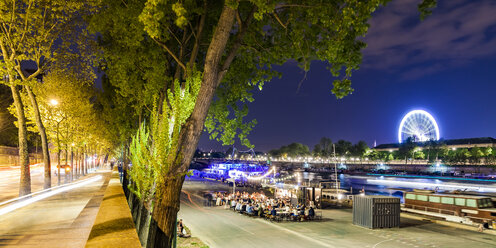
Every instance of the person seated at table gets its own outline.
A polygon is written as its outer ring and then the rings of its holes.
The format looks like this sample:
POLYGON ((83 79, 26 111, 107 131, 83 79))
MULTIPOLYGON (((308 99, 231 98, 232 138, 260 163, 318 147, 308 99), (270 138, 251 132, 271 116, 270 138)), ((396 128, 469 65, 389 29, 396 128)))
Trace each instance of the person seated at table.
POLYGON ((297 208, 293 208, 292 211, 292 216, 297 217, 298 216, 298 212, 297 208))
POLYGON ((253 207, 250 203, 250 205, 247 205, 246 210, 246 211, 249 215, 253 215, 254 211, 253 212, 253 207))
POLYGON ((246 212, 246 208, 248 204, 243 203, 241 208, 241 212, 246 212))
POLYGON ((287 205, 285 207, 285 212, 289 212, 288 213, 290 212, 290 207, 291 206, 287 205))
POLYGON ((314 211, 313 207, 309 207, 311 208, 308 210, 308 215, 310 219, 313 219, 315 216, 315 209, 314 211))
POLYGON ((271 211, 271 215, 274 217, 276 217, 277 213, 275 207, 273 207, 271 211))
POLYGON ((242 205, 240 201, 238 201, 235 208, 236 211, 241 211, 242 209, 242 205))
POLYGON ((231 208, 235 209, 236 205, 237 205, 237 201, 233 199, 232 201, 231 199, 231 208))
POLYGON ((290 212, 290 216, 292 219, 293 220, 297 220, 298 218, 298 210, 295 208, 291 208, 290 212))

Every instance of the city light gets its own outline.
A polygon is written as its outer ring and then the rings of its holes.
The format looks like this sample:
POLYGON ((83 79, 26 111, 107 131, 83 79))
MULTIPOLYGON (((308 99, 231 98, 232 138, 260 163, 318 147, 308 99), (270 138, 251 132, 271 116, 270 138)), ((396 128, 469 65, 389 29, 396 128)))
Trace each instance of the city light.
POLYGON ((55 106, 59 104, 59 103, 56 99, 52 99, 49 101, 50 105, 55 106))

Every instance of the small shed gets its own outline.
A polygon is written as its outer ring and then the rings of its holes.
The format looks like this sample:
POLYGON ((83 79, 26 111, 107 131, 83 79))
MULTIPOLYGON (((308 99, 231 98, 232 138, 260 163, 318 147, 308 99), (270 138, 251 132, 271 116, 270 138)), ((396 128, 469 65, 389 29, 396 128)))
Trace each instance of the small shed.
POLYGON ((373 229, 378 228, 385 228, 400 227, 400 198, 394 197, 375 195, 355 195, 353 198, 353 224, 373 229))

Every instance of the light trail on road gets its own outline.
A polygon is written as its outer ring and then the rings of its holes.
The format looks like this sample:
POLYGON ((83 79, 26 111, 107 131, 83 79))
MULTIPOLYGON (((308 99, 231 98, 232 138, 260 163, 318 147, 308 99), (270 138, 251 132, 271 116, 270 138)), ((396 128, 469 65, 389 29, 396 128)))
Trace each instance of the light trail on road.
MULTIPOLYGON (((98 175, 84 180, 72 183, 62 186, 58 188, 52 188, 43 192, 38 192, 34 193, 18 198, 8 201, 11 202, 18 200, 21 200, 21 201, 12 204, 0 209, 0 216, 15 210, 26 206, 35 202, 52 196, 72 189, 77 188, 102 179, 102 175, 98 175), (29 196, 33 196, 33 197, 22 201, 29 196)), ((0 205, 4 205, 4 203, 0 203, 0 205)))

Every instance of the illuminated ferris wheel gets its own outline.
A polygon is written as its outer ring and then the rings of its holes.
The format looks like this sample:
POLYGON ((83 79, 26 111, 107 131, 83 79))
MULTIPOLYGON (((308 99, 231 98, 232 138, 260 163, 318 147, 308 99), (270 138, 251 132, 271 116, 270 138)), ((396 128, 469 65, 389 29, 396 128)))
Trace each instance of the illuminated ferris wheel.
POLYGON ((439 140, 440 136, 438 126, 435 120, 431 114, 423 110, 413 110, 406 114, 403 118, 400 125, 398 132, 398 137, 399 143, 401 143, 411 136, 415 142, 423 142, 431 140, 439 140))

